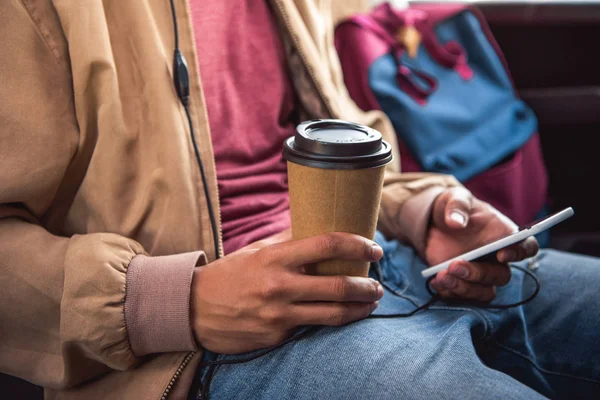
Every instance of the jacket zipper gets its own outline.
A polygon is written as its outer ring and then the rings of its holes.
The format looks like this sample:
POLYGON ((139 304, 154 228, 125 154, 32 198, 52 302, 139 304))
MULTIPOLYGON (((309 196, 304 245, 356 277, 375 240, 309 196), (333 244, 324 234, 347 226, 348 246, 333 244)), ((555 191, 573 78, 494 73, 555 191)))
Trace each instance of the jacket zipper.
POLYGON ((293 31, 288 15, 283 4, 283 0, 271 0, 271 2, 275 4, 278 11, 283 20, 287 30, 299 54, 303 64, 309 75, 318 93, 321 100, 332 118, 336 118, 337 114, 333 110, 328 100, 324 94, 324 90, 316 78, 313 69, 308 65, 307 58, 300 45, 300 42, 297 35, 293 31))
MULTIPOLYGON (((160 399, 165 400, 167 399, 173 386, 174 386, 183 371, 196 353, 195 351, 187 354, 169 382, 160 399)), ((222 253, 222 228, 220 222, 221 218, 219 193, 218 189, 218 185, 216 185, 217 190, 215 190, 216 196, 216 218, 218 225, 218 239, 220 242, 219 248, 222 253)), ((193 26, 190 16, 191 16, 191 10, 188 0, 183 0, 184 5, 185 3, 188 22, 189 26, 193 26)), ((192 41, 193 47, 192 51, 195 57, 196 55, 196 45, 194 36, 192 34, 192 41)), ((210 158, 213 169, 216 172, 216 163, 215 163, 214 154, 210 158)), ((222 255, 220 254, 215 256, 216 258, 222 255)))
POLYGON ((185 368, 189 363, 195 354, 197 352, 191 352, 189 353, 188 353, 170 381, 160 399, 162 400, 166 400, 172 388, 185 368))

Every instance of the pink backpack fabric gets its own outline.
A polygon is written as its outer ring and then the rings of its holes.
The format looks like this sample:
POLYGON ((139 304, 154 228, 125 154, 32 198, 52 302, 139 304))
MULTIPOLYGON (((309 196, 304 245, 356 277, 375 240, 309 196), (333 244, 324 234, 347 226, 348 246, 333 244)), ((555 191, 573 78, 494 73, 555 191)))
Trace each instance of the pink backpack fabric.
MULTIPOLYGON (((417 26, 423 37, 418 53, 425 52, 440 65, 455 70, 457 75, 468 80, 473 73, 480 73, 485 66, 472 64, 475 49, 459 45, 459 38, 444 42, 435 36, 436 27, 462 13, 470 13, 477 18, 480 28, 475 34, 482 34, 487 44, 492 46, 491 55, 507 77, 507 91, 514 92, 515 101, 519 101, 504 57, 485 20, 476 8, 454 4, 416 5, 404 10, 395 10, 385 2, 366 15, 355 15, 337 25, 335 36, 335 42, 342 66, 346 85, 352 98, 364 110, 383 109, 378 99, 381 95, 375 92, 369 75, 370 69, 379 58, 394 53, 399 60, 404 50, 399 44, 390 45, 389 37, 373 32, 380 29, 394 31, 402 24, 415 24, 416 18, 422 20, 417 26)), ((515 151, 482 171, 461 180, 464 185, 477 197, 488 202, 515 221, 519 225, 524 225, 545 214, 548 181, 546 169, 541 150, 539 134, 531 130, 515 151)), ((425 71, 424 76, 433 76, 431 90, 421 90, 425 85, 416 85, 416 90, 411 91, 411 83, 402 76, 402 60, 399 67, 397 86, 415 100, 415 104, 426 104, 429 97, 436 96, 436 88, 446 84, 446 75, 435 75, 436 71, 425 71)), ((412 172, 425 170, 412 153, 403 137, 399 134, 402 171, 412 172)), ((510 138, 512 128, 507 121, 506 128, 501 134, 510 138)), ((459 101, 470 94, 458 93, 453 101, 459 101)), ((403 116, 411 116, 412 109, 403 110, 403 116)), ((479 59, 491 56, 479 54, 479 59)), ((394 124, 398 133, 404 126, 400 129, 394 124)), ((399 100, 398 107, 403 105, 399 100)), ((484 118, 481 123, 487 123, 484 118)))

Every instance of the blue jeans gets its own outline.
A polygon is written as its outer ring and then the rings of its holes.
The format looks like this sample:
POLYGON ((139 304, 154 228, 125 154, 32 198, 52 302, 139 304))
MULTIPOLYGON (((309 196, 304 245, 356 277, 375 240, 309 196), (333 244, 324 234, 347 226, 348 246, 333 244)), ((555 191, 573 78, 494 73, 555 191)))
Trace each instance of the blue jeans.
MULTIPOLYGON (((437 301, 427 310, 408 318, 384 319, 367 319, 342 327, 321 327, 312 334, 253 361, 243 364, 219 366, 210 385, 209 399, 477 399, 600 398, 600 259, 546 250, 538 255, 539 267, 535 272, 541 283, 541 291, 533 301, 521 307, 504 310, 483 309, 473 306, 459 306, 437 301)), ((378 233, 375 240, 383 247, 385 254, 380 264, 383 278, 402 298, 386 292, 374 314, 407 313, 430 298, 424 286, 425 282, 419 272, 426 266, 411 248, 396 241, 387 241, 378 233)), ((495 304, 513 303, 529 295, 535 289, 532 280, 515 269, 511 283, 499 289, 495 304)), ((206 357, 220 359, 240 358, 247 355, 225 356, 207 353, 206 357)), ((198 373, 200 378, 206 375, 206 368, 198 373)))

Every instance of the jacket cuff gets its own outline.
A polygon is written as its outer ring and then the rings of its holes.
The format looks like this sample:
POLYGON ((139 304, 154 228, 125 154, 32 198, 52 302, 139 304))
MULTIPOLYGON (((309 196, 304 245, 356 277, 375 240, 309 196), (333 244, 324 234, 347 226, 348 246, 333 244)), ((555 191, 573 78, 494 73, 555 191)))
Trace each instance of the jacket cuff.
POLYGON ((128 336, 133 353, 137 356, 141 356, 153 353, 183 351, 192 351, 197 349, 192 330, 190 311, 190 299, 192 276, 195 267, 206 262, 205 254, 200 251, 167 256, 150 257, 143 255, 138 255, 133 258, 127 270, 126 277, 126 294, 124 308, 125 320, 128 336))
POLYGON ((439 186, 435 186, 425 190, 422 192, 411 197, 406 201, 401 210, 398 223, 401 230, 407 237, 410 242, 416 249, 420 256, 424 256, 426 244, 427 235, 430 224, 429 223, 434 201, 446 188, 439 186))

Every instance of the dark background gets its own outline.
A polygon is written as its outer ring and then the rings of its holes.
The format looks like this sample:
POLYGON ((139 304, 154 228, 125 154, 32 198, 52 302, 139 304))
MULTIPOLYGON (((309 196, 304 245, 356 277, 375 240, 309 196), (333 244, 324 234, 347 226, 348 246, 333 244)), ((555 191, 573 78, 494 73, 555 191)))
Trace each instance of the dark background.
POLYGON ((592 255, 600 256, 600 214, 597 210, 598 198, 596 194, 597 174, 600 169, 600 158, 598 141, 594 139, 600 132, 600 62, 598 57, 600 34, 600 4, 513 4, 485 4, 480 7, 507 60, 512 76, 522 98, 534 109, 539 121, 539 129, 544 157, 547 165, 550 183, 549 190, 553 212, 572 205, 576 213, 574 217, 552 229, 551 236, 551 247, 592 255))

